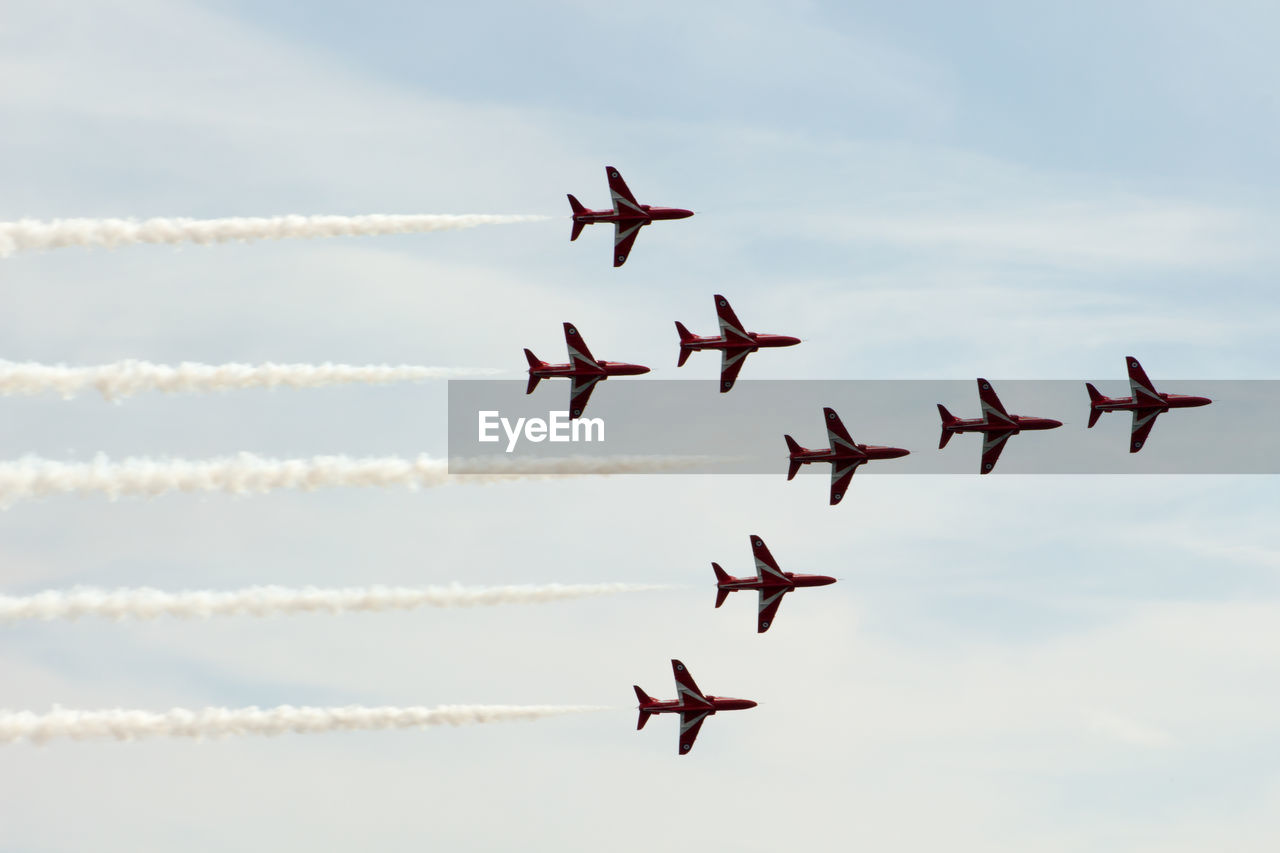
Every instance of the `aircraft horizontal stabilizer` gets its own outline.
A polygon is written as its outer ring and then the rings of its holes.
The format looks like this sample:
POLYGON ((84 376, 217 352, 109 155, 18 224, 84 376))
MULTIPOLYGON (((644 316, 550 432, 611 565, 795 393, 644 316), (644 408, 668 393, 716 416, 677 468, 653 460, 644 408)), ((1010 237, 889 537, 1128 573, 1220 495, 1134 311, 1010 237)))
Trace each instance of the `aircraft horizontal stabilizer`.
POLYGON ((650 716, 652 716, 652 712, 646 709, 645 706, 651 704, 654 700, 650 697, 637 685, 633 688, 640 703, 639 716, 637 724, 637 730, 643 729, 650 716))

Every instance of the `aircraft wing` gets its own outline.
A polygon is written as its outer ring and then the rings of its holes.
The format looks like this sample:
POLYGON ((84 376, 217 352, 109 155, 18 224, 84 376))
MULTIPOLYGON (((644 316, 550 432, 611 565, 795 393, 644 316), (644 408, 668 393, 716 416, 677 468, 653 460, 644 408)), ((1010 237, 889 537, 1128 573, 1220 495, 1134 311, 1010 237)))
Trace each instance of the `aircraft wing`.
POLYGON ((1008 424, 1012 425, 1014 421, 1003 406, 990 383, 981 377, 977 381, 980 399, 981 408, 984 419, 989 423, 1008 424))
POLYGON ((690 751, 703 723, 709 714, 708 709, 698 711, 681 711, 678 747, 678 751, 681 755, 686 754, 690 751))
POLYGON ((596 385, 605 377, 598 375, 572 377, 572 383, 570 405, 570 418, 575 419, 581 416, 596 385))
POLYGON ((836 505, 841 501, 849 485, 857 467, 866 460, 839 460, 832 464, 832 478, 830 494, 830 505, 836 505))
POLYGON ((721 335, 729 342, 752 344, 754 341, 739 320, 732 308, 724 297, 718 294, 714 296, 721 335))
POLYGON ((824 407, 824 414, 827 425, 828 437, 831 450, 847 454, 862 455, 862 451, 858 449, 854 441, 835 411, 829 407, 824 407))
POLYGON ((712 704, 699 689, 684 665, 678 660, 672 659, 673 674, 676 684, 677 700, 690 705, 701 705, 710 708, 712 704))
POLYGON ((644 214, 643 210, 628 187, 617 169, 609 165, 606 170, 613 206, 614 212, 623 214, 628 213, 635 213, 644 214))
POLYGON ((988 474, 993 470, 998 459, 1004 448, 1008 438, 1014 434, 1015 430, 1003 430, 983 433, 983 443, 980 474, 988 474))
POLYGON ((734 350, 726 349, 722 350, 721 393, 726 393, 732 388, 751 350, 741 348, 734 350))
POLYGON ((623 266, 628 257, 638 234, 644 222, 615 222, 615 239, 613 267, 623 266))
POLYGON ((764 633, 770 626, 775 618, 783 598, 790 588, 785 588, 780 590, 760 590, 758 612, 758 633, 764 633))
POLYGON ((1134 409, 1132 415, 1130 453, 1136 453, 1141 450, 1154 426, 1156 421, 1162 410, 1156 409, 1134 409))
POLYGON ((1131 391, 1135 403, 1149 405, 1163 405, 1164 401, 1157 392, 1138 361, 1133 356, 1127 356, 1126 360, 1131 391))
POLYGON ((765 580, 771 578, 789 582, 789 579, 785 576, 762 539, 758 536, 752 535, 751 540, 757 571, 758 580, 765 580))
POLYGON ((576 369, 584 369, 602 371, 601 367, 592 355, 577 329, 573 324, 565 322, 563 326, 569 361, 570 365, 576 369))

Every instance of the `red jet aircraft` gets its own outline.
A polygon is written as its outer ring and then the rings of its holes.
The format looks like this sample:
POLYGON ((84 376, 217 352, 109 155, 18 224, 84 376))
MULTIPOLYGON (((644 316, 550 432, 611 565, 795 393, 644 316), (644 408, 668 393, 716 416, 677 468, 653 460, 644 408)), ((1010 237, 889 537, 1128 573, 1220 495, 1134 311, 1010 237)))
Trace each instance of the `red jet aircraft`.
POLYGON ((529 379, 526 393, 531 395, 542 378, 564 377, 572 379, 570 406, 570 419, 580 417, 596 384, 611 376, 628 376, 648 373, 650 369, 641 365, 595 360, 573 324, 567 322, 563 324, 569 359, 569 364, 551 364, 541 361, 528 349, 523 349, 529 364, 529 379))
POLYGON ((691 748, 705 719, 719 711, 751 709, 758 705, 755 701, 705 695, 701 692, 683 664, 675 659, 671 660, 678 698, 674 700, 656 700, 647 695, 639 686, 633 686, 640 703, 637 730, 643 729, 651 714, 679 713, 681 717, 678 746, 679 755, 687 754, 691 748))
POLYGON ((567 195, 572 211, 572 225, 571 241, 576 240, 586 225, 600 223, 615 223, 614 267, 621 267, 625 262, 641 228, 655 221, 689 218, 694 214, 690 210, 642 205, 638 203, 616 168, 607 165, 606 169, 613 205, 612 209, 591 210, 582 205, 572 194, 567 195))
POLYGON ((752 535, 751 539, 757 571, 757 577, 736 578, 727 574, 718 563, 711 563, 717 579, 716 609, 720 607, 732 592, 742 590, 759 590, 758 621, 758 634, 767 631, 775 617, 784 595, 801 587, 823 586, 835 583, 837 579, 827 576, 783 572, 760 537, 752 535))
POLYGON ((793 479, 802 465, 815 462, 828 462, 832 464, 832 478, 830 494, 830 506, 840 502, 858 466, 872 460, 899 458, 909 454, 908 450, 895 447, 856 444, 832 408, 827 407, 823 409, 826 420, 830 448, 823 450, 808 449, 801 446, 789 435, 784 436, 789 450, 789 463, 788 480, 793 479))
POLYGON ((966 432, 982 432, 984 436, 980 469, 980 474, 987 474, 992 471, 1009 437, 1023 430, 1046 430, 1062 426, 1062 422, 1054 419, 1028 417, 1008 414, 989 382, 979 377, 977 381, 983 417, 973 419, 960 419, 952 415, 942 404, 937 404, 943 425, 938 449, 944 448, 954 434, 966 432))
POLYGON ((680 352, 677 366, 683 366, 691 352, 717 348, 722 351, 721 393, 728 392, 732 387, 748 355, 762 348, 793 346, 800 343, 800 339, 788 336, 747 332, 725 298, 716 294, 714 298, 720 327, 720 336, 694 336, 679 320, 675 323, 680 339, 680 352))
POLYGON ((1088 427, 1093 428, 1103 412, 1128 410, 1133 412, 1131 431, 1130 452, 1135 453, 1141 450, 1159 415, 1174 408, 1197 407, 1211 404, 1211 399, 1204 397, 1161 393, 1157 392, 1138 361, 1131 356, 1126 358, 1132 397, 1109 398, 1103 395, 1090 383, 1085 383, 1092 402, 1088 427))

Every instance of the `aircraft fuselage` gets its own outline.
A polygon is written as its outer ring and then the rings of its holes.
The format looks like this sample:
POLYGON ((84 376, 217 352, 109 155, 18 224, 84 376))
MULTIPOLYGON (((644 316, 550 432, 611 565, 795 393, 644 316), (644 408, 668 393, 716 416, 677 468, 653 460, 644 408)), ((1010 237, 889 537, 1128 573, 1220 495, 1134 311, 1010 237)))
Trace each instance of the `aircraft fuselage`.
POLYGON ((785 572, 787 582, 768 574, 762 579, 755 577, 731 578, 727 581, 717 583, 717 588, 730 591, 795 588, 823 586, 835 583, 837 579, 827 576, 785 572))
POLYGON ((910 451, 897 447, 857 444, 859 454, 844 453, 826 449, 809 449, 805 448, 798 452, 790 454, 789 458, 793 461, 803 464, 818 462, 844 462, 891 459, 907 456, 910 451))
POLYGON ((691 210, 645 205, 639 205, 639 211, 625 207, 618 212, 612 209, 594 210, 586 210, 572 215, 572 222, 584 224, 609 223, 637 223, 648 224, 654 221, 673 220, 687 218, 694 215, 691 210))
POLYGON ((598 361, 599 370, 585 366, 575 366, 571 364, 549 364, 538 367, 531 367, 528 371, 530 375, 540 378, 555 378, 560 377, 571 378, 577 376, 598 376, 604 378, 612 376, 626 376, 641 375, 650 372, 650 368, 642 365, 626 363, 603 361, 598 361))
POLYGON ((688 703, 677 700, 653 700, 638 706, 640 710, 650 714, 677 713, 687 712, 700 714, 705 713, 712 715, 719 711, 743 710, 757 707, 758 703, 752 700, 724 697, 720 697, 708 695, 706 698, 710 704, 709 706, 701 703, 688 703))
POLYGON ((792 346, 801 343, 800 339, 790 336, 759 333, 749 333, 752 343, 749 344, 738 340, 729 340, 721 336, 696 336, 690 340, 681 342, 681 348, 697 351, 708 350, 747 350, 753 352, 761 348, 768 348, 792 346))
POLYGON ((1054 419, 1011 415, 1012 423, 994 419, 990 420, 981 418, 969 419, 959 419, 943 426, 946 431, 957 433, 972 432, 997 432, 1053 429, 1063 425, 1061 421, 1054 419))
POLYGON ((1159 393, 1164 405, 1158 405, 1146 400, 1137 400, 1133 397, 1107 398, 1091 403, 1092 408, 1102 411, 1161 410, 1204 406, 1212 403, 1211 399, 1200 396, 1159 393))

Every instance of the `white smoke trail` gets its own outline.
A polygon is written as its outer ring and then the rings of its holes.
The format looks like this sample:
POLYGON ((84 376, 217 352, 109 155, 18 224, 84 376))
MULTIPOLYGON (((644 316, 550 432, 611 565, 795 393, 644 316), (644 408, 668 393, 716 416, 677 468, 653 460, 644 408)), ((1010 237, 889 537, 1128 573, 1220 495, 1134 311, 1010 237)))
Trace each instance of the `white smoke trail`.
POLYGON ((155 218, 142 221, 126 219, 66 219, 47 221, 25 219, 14 222, 0 222, 0 258, 20 251, 56 249, 71 246, 100 246, 110 248, 133 243, 174 244, 189 242, 202 244, 273 239, 385 235, 471 228, 484 225, 509 224, 546 220, 544 215, 434 215, 286 216, 263 218, 223 218, 217 219, 155 218))
POLYGON ((652 456, 552 457, 536 459, 484 458, 453 461, 464 465, 469 473, 449 475, 449 461, 422 456, 415 458, 359 458, 328 456, 278 461, 244 453, 235 456, 204 461, 129 459, 114 464, 101 454, 89 463, 67 463, 31 457, 0 463, 0 508, 6 508, 21 500, 67 493, 102 493, 113 499, 125 496, 154 496, 170 492, 222 492, 236 494, 257 494, 279 489, 313 489, 344 486, 429 488, 458 483, 475 484, 576 475, 606 475, 656 473, 697 467, 721 460, 705 456, 652 456))
POLYGON ((376 384, 496 374, 502 371, 486 368, 452 368, 380 365, 358 366, 334 364, 232 364, 213 365, 185 362, 175 366, 129 360, 92 367, 73 367, 0 361, 0 395, 35 394, 54 392, 67 399, 86 389, 93 389, 110 401, 145 391, 180 392, 204 392, 251 388, 310 388, 353 383, 376 384))
POLYGON ((533 720, 554 716, 610 710, 600 706, 562 706, 450 705, 435 707, 295 707, 286 705, 268 709, 238 708, 173 709, 164 713, 119 709, 89 711, 55 708, 47 713, 0 711, 0 744, 26 740, 41 744, 55 738, 130 740, 154 736, 205 738, 248 734, 272 736, 287 733, 315 733, 341 731, 395 729, 533 720))
POLYGON ((576 585, 523 585, 467 588, 457 584, 444 587, 374 587, 329 589, 262 586, 227 592, 197 591, 170 593, 150 588, 109 590, 77 587, 68 591, 52 590, 25 597, 0 596, 0 621, 72 619, 88 615, 119 619, 149 619, 164 615, 179 618, 207 618, 213 616, 242 615, 262 617, 283 614, 365 612, 411 609, 427 606, 441 608, 543 603, 605 595, 669 589, 661 585, 604 583, 576 585))

